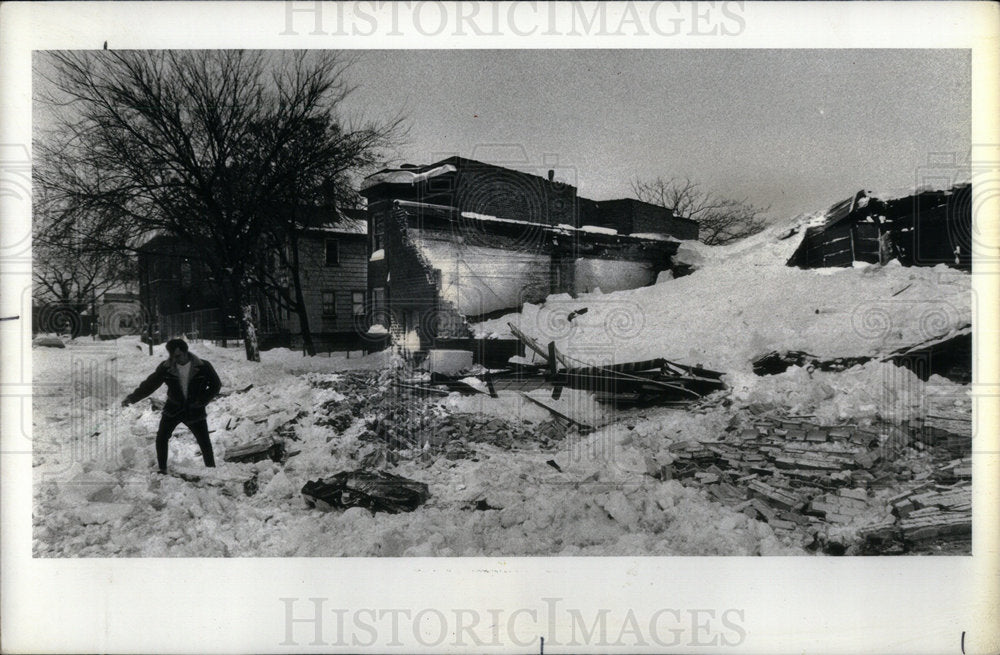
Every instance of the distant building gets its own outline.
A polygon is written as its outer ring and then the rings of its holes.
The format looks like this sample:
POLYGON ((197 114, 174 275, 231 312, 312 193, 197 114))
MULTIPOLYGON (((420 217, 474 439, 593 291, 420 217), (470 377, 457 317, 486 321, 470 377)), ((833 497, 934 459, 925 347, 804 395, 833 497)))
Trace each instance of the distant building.
POLYGON ((663 234, 684 240, 698 240, 699 230, 698 223, 693 220, 676 216, 667 208, 630 198, 596 201, 580 198, 580 219, 582 224, 606 227, 616 229, 619 234, 643 235, 648 234, 663 234))
POLYGON ((98 327, 98 336, 102 339, 111 339, 127 335, 135 335, 140 333, 144 325, 144 315, 140 301, 139 296, 133 293, 123 293, 107 292, 101 298, 101 304, 97 307, 98 327))
MULTIPOLYGON (((309 219, 298 235, 302 290, 313 341, 318 350, 356 348, 364 343, 360 336, 368 327, 365 321, 367 279, 367 223, 363 210, 346 210, 336 217, 331 209, 302 209, 309 219)), ((141 303, 146 308, 158 340, 179 336, 217 340, 241 338, 238 321, 232 308, 228 310, 222 285, 212 275, 210 268, 189 245, 177 237, 157 235, 139 247, 138 259, 141 303)), ((259 294, 255 303, 262 349, 276 346, 301 347, 302 335, 298 314, 280 306, 275 299, 259 294)), ((290 297, 294 298, 291 276, 276 267, 276 274, 286 285, 290 297)))
MULTIPOLYGON (((300 274, 310 330, 318 344, 331 348, 353 347, 357 345, 360 334, 366 330, 368 253, 367 248, 367 223, 362 210, 345 214, 339 221, 303 230, 299 237, 300 274)), ((298 314, 292 313, 284 317, 283 327, 292 335, 301 335, 298 314)))
MULTIPOLYGON (((474 322, 520 309, 525 302, 542 302, 548 294, 630 289, 654 283, 661 272, 670 269, 680 239, 697 239, 698 223, 674 216, 669 210, 633 199, 595 201, 579 197, 575 185, 557 179, 551 170, 538 175, 453 156, 433 164, 381 170, 367 178, 361 192, 368 200, 367 210, 348 211, 324 221, 323 209, 296 208, 307 226, 298 233, 301 282, 310 331, 318 348, 378 347, 387 331, 418 337, 421 347, 470 338, 474 322)), ((160 339, 185 334, 214 339, 238 339, 238 320, 225 310, 224 293, 206 265, 180 239, 158 235, 139 248, 140 296, 160 339)), ((299 317, 261 294, 256 303, 262 347, 301 344, 299 317)), ((294 298, 291 278, 284 280, 294 298)))
POLYGON ((535 175, 453 156, 429 165, 382 170, 368 177, 361 191, 368 201, 369 245, 368 285, 377 320, 386 327, 419 340, 421 349, 471 338, 473 322, 519 310, 525 302, 541 302, 548 294, 630 289, 654 283, 659 273, 669 269, 680 239, 697 239, 697 223, 674 216, 669 210, 631 199, 598 202, 579 197, 575 186, 555 179, 553 173, 535 175))

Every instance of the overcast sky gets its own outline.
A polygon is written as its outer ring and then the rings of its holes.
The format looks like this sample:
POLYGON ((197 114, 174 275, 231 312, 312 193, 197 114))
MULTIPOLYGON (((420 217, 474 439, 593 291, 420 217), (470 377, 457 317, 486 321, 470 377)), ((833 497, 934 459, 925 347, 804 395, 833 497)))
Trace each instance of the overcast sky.
MULTIPOLYGON (((777 219, 823 209, 861 190, 902 192, 918 184, 930 160, 967 159, 970 146, 970 56, 962 50, 548 50, 352 50, 358 60, 349 72, 358 87, 343 110, 346 117, 405 115, 409 120, 408 143, 399 148, 397 163, 427 163, 455 154, 544 174, 555 167, 559 179, 577 185, 580 195, 597 200, 632 196, 631 183, 637 178, 686 176, 719 193, 750 200, 777 219)), ((46 111, 36 105, 36 127, 47 123, 46 111)), ((38 71, 48 71, 44 54, 35 60, 38 71)))
POLYGON ((601 199, 629 196, 632 179, 684 174, 716 191, 750 199, 780 217, 824 208, 862 189, 912 188, 931 156, 950 152, 966 158, 970 145, 970 62, 967 50, 586 50, 362 51, 352 73, 360 87, 351 99, 350 111, 377 115, 403 110, 412 124, 408 144, 399 151, 402 161, 424 164, 451 153, 487 161, 525 157, 528 169, 557 168, 586 197, 601 199))

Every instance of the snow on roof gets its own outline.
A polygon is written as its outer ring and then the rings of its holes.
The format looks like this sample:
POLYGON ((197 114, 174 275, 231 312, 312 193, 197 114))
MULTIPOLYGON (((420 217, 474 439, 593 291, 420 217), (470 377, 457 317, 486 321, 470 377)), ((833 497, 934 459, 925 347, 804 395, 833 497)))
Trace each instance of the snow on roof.
POLYGON ((467 212, 463 211, 460 215, 464 218, 468 218, 476 220, 507 223, 509 224, 532 225, 536 225, 549 226, 549 224, 513 219, 504 218, 472 212, 467 212))
POLYGON ((445 174, 457 172, 457 168, 449 163, 420 172, 416 169, 385 169, 368 176, 361 185, 361 191, 383 183, 394 184, 406 184, 413 185, 431 178, 445 174))
POLYGON ((169 239, 173 238, 165 230, 159 229, 155 229, 134 237, 129 241, 128 246, 132 248, 141 249, 145 248, 158 240, 165 239, 169 239))
POLYGON ((620 234, 615 229, 598 226, 586 225, 579 228, 563 223, 554 226, 550 224, 504 218, 472 212, 464 212, 459 213, 464 218, 489 222, 495 222, 511 224, 539 226, 565 234, 573 232, 592 234, 598 234, 643 240, 660 241, 679 241, 665 234, 651 233, 620 234))
POLYGON ((692 274, 651 286, 605 294, 582 294, 573 299, 550 296, 544 305, 526 304, 514 324, 543 343, 554 340, 561 353, 584 359, 600 345, 617 363, 664 357, 726 371, 750 371, 753 360, 770 351, 804 351, 820 358, 880 356, 926 341, 929 336, 954 336, 971 324, 971 275, 942 265, 934 267, 904 267, 895 260, 886 265, 816 271, 787 267, 785 263, 800 241, 809 215, 723 247, 682 241, 682 246, 704 256, 704 262, 692 274), (571 337, 546 329, 560 322, 552 317, 565 315, 586 306, 589 313, 576 317, 571 337))
POLYGON ((317 231, 329 233, 346 234, 367 235, 368 231, 367 226, 367 220, 354 218, 342 217, 339 221, 326 223, 316 226, 306 228, 307 231, 317 231))
POLYGON ((646 232, 644 233, 631 233, 625 236, 642 239, 657 241, 681 241, 678 239, 668 234, 651 232, 646 232))
POLYGON ((971 184, 971 180, 960 177, 952 182, 945 179, 933 180, 919 185, 908 187, 901 186, 885 188, 867 192, 869 196, 884 201, 896 200, 929 192, 952 192, 971 184))
POLYGON ((618 235, 618 229, 592 225, 582 225, 579 229, 584 232, 599 234, 612 235, 618 235))

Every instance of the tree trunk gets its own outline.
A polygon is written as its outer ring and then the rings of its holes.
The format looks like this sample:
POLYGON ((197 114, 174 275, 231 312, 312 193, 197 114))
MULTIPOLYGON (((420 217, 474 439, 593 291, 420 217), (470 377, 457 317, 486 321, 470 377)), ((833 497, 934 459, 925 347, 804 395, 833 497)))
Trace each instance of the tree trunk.
POLYGON ((241 324, 244 334, 244 343, 246 355, 248 361, 260 362, 259 342, 256 324, 253 313, 253 307, 249 302, 243 301, 240 308, 241 314, 241 324))
POLYGON ((298 239, 293 229, 290 239, 292 254, 291 270, 295 295, 296 312, 299 319, 299 325, 305 353, 313 357, 316 353, 315 346, 312 340, 307 311, 301 284, 298 239))
POLYGON ((253 310, 251 286, 247 280, 243 280, 239 286, 238 306, 240 325, 243 333, 246 356, 248 361, 260 362, 260 355, 258 333, 255 314, 253 310))

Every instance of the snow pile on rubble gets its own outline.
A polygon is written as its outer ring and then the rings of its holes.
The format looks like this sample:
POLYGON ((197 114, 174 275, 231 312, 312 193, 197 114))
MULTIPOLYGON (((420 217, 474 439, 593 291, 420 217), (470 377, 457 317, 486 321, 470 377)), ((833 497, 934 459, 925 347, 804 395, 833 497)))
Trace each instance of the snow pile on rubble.
MULTIPOLYGON (((896 349, 949 334, 971 323, 969 275, 947 268, 906 268, 896 265, 806 271, 785 266, 810 216, 796 226, 777 227, 722 249, 685 241, 680 250, 693 274, 631 291, 550 297, 544 305, 526 305, 521 313, 479 325, 493 334, 505 333, 508 319, 543 343, 554 340, 561 352, 584 362, 629 361, 664 357, 723 371, 729 390, 726 399, 691 412, 659 408, 618 412, 568 388, 556 402, 545 389, 529 394, 596 430, 554 430, 552 413, 518 394, 501 390, 499 396, 452 394, 419 402, 389 385, 393 370, 403 365, 391 351, 359 356, 306 357, 284 348, 263 352, 261 364, 246 363, 242 349, 194 343, 191 351, 213 363, 227 392, 209 407, 209 424, 219 469, 204 469, 193 437, 181 426, 170 443, 170 465, 181 476, 156 476, 153 445, 159 414, 148 400, 123 409, 118 404, 164 357, 162 345, 151 358, 135 337, 109 342, 69 340, 65 349, 34 349, 34 556, 421 556, 806 554, 802 532, 780 530, 714 498, 707 489, 650 473, 671 465, 688 444, 716 444, 742 407, 807 417, 823 425, 898 423, 920 419, 932 404, 950 406, 957 417, 972 413, 967 387, 933 375, 923 382, 906 369, 876 359, 896 349), (395 514, 309 509, 299 495, 304 483, 344 471, 378 468, 430 485, 430 498, 414 512, 395 514), (795 350, 820 358, 876 356, 864 364, 837 373, 794 366, 777 375, 755 376, 750 363, 768 352, 795 350), (276 435, 285 440, 287 460, 244 463, 224 462, 227 452, 276 435), (403 428, 419 438, 399 447, 381 439, 403 428)), ((904 462, 913 478, 929 475, 930 459, 923 451, 904 462)), ((886 487, 871 496, 880 504, 896 490, 886 487)), ((866 512, 863 523, 880 518, 866 512)))
POLYGON ((894 260, 885 266, 861 265, 854 268, 802 270, 784 265, 798 246, 805 225, 815 217, 804 217, 795 225, 775 226, 753 237, 719 248, 686 241, 680 250, 696 269, 692 274, 646 287, 618 292, 550 296, 543 305, 525 304, 521 312, 477 325, 479 335, 509 336, 508 321, 541 342, 555 341, 559 351, 586 363, 628 362, 662 357, 726 372, 750 370, 752 361, 772 351, 805 351, 819 358, 878 356, 932 339, 948 336, 971 324, 971 276, 940 264, 932 268, 904 267, 894 260), (570 314, 586 308, 588 312, 569 318, 570 314))
MULTIPOLYGON (((669 413, 637 420, 630 426, 598 415, 603 409, 567 389, 563 409, 609 424, 584 437, 574 433, 543 448, 532 442, 488 443, 488 428, 462 435, 467 452, 457 459, 417 452, 400 459, 391 472, 430 484, 431 498, 414 513, 372 515, 360 508, 327 512, 307 508, 298 492, 307 481, 360 467, 374 446, 365 437, 371 417, 392 403, 392 394, 369 406, 339 366, 370 364, 371 388, 380 387, 390 356, 359 358, 306 358, 312 368, 327 365, 327 371, 287 372, 286 368, 304 360, 298 353, 265 351, 261 365, 244 362, 242 350, 192 343, 192 351, 214 364, 228 393, 210 405, 209 424, 219 468, 204 469, 195 442, 185 428, 179 427, 170 443, 170 468, 189 479, 154 474, 153 438, 160 415, 147 400, 121 410, 117 394, 85 389, 94 400, 85 408, 65 374, 68 359, 107 370, 117 392, 133 388, 159 362, 133 339, 106 343, 73 340, 66 350, 35 351, 34 370, 41 391, 35 400, 34 549, 35 556, 365 556, 603 554, 787 554, 803 552, 799 544, 782 542, 768 526, 710 500, 704 492, 644 475, 648 441, 661 434, 659 446, 710 431, 716 419, 669 413), (278 433, 289 435, 292 455, 281 464, 269 460, 243 464, 223 461, 227 450, 278 433)), ((510 392, 499 397, 450 395, 437 401, 435 413, 479 421, 502 420, 530 434, 552 416, 510 392)))
POLYGON ((849 419, 873 421, 877 419, 897 423, 922 418, 929 405, 940 399, 948 404, 971 411, 971 400, 968 396, 968 386, 959 384, 937 375, 932 375, 924 382, 908 369, 886 362, 870 361, 840 372, 828 372, 793 366, 781 374, 761 377, 746 373, 732 373, 726 377, 731 389, 733 400, 743 405, 784 407, 790 415, 810 415, 822 424, 833 425, 849 419))

